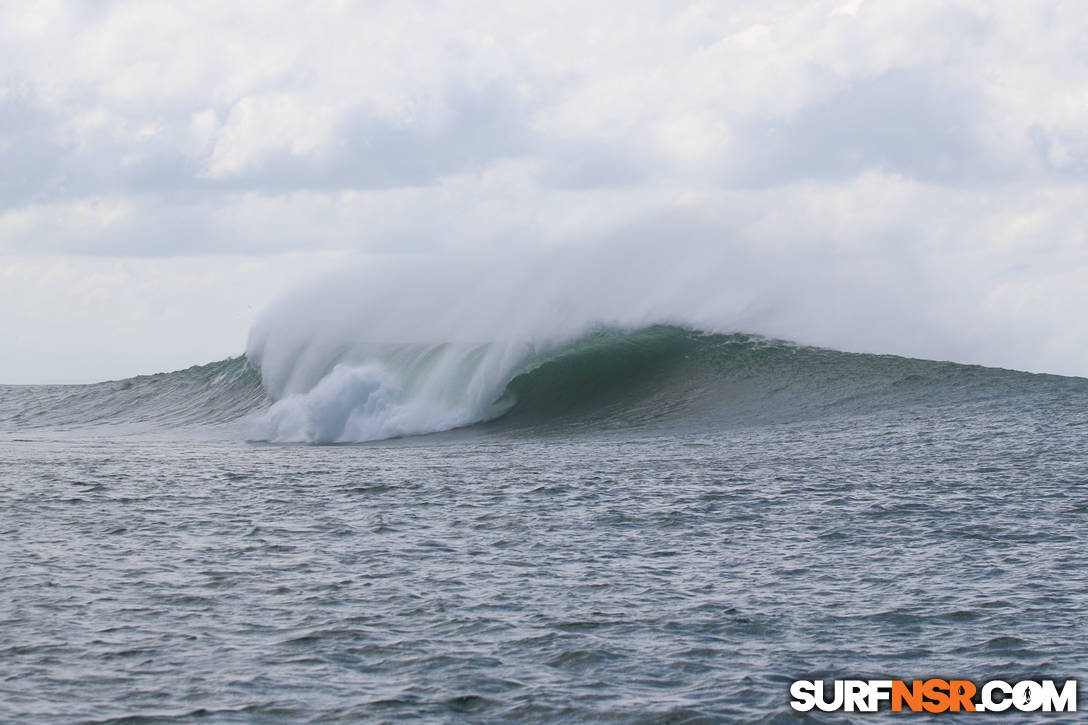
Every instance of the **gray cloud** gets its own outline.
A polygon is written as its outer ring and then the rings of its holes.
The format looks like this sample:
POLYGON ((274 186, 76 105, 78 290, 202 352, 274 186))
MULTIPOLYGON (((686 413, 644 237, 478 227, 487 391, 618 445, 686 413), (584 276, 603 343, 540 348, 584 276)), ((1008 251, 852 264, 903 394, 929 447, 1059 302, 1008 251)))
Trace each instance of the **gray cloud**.
POLYGON ((363 109, 353 109, 335 129, 332 142, 319 153, 304 158, 280 151, 268 154, 251 168, 231 179, 209 183, 213 187, 278 192, 299 189, 384 189, 409 186, 429 186, 447 174, 478 172, 499 158, 529 154, 536 142, 528 128, 529 110, 501 88, 493 87, 477 90, 462 87, 449 89, 443 97, 443 113, 439 119, 423 119, 417 122, 397 123, 377 117, 363 109))
MULTIPOLYGON (((334 129, 332 140, 319 153, 300 155, 273 150, 239 172, 220 178, 208 176, 206 155, 186 154, 184 135, 189 109, 176 109, 179 118, 157 116, 142 122, 158 128, 154 136, 142 139, 136 131, 120 136, 99 129, 76 141, 63 128, 64 115, 47 112, 27 99, 0 99, 0 163, 8 170, 0 183, 0 208, 16 208, 24 204, 76 199, 91 195, 161 194, 183 201, 190 195, 204 196, 248 191, 273 194, 302 190, 378 189, 431 185, 446 174, 478 171, 501 157, 527 154, 542 146, 527 127, 528 111, 498 87, 476 91, 459 87, 446 93, 444 116, 436 122, 395 123, 355 108, 334 129)), ((129 118, 131 126, 141 126, 140 118, 129 118)))
POLYGON ((782 124, 764 120, 748 123, 742 133, 741 156, 725 176, 734 183, 771 186, 801 179, 845 179, 870 170, 897 174, 920 181, 945 185, 989 184, 998 179, 1009 179, 1014 170, 1002 167, 1001 161, 990 156, 974 130, 984 117, 975 91, 951 87, 932 71, 895 70, 851 84, 827 98, 810 103, 782 124))
POLYGON ((11 95, 0 98, 0 164, 5 170, 0 176, 0 209, 16 207, 34 201, 41 201, 61 193, 65 187, 67 176, 65 172, 66 154, 64 146, 52 138, 56 131, 53 118, 34 104, 32 100, 24 97, 11 95))

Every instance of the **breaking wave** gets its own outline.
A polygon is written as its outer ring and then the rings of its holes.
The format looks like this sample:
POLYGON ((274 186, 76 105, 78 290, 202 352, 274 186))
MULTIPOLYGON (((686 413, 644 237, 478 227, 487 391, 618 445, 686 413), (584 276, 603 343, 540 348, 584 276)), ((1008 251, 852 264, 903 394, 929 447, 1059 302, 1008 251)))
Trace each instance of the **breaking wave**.
POLYGON ((328 369, 309 390, 282 397, 258 417, 252 434, 259 440, 299 442, 353 442, 436 432, 477 424, 484 430, 533 432, 641 428, 705 430, 833 415, 854 416, 888 408, 995 403, 1016 395, 1088 385, 1085 380, 898 357, 845 353, 738 334, 711 334, 675 326, 655 325, 632 331, 597 328, 571 343, 541 348, 533 345, 398 345, 372 347, 368 356, 357 350, 327 364, 328 369))
POLYGON ((259 360, 236 358, 182 371, 93 385, 0 387, 0 426, 9 431, 48 428, 122 431, 152 428, 217 428, 258 441, 316 443, 359 442, 467 428, 480 434, 534 435, 640 429, 658 433, 700 432, 826 417, 856 417, 888 409, 981 406, 1002 406, 1015 396, 1044 396, 1049 405, 1060 405, 1088 394, 1088 380, 891 356, 847 353, 738 334, 712 334, 677 326, 653 325, 633 330, 599 327, 565 343, 412 343, 346 346, 316 357, 314 348, 303 349, 283 377, 260 376, 259 360))

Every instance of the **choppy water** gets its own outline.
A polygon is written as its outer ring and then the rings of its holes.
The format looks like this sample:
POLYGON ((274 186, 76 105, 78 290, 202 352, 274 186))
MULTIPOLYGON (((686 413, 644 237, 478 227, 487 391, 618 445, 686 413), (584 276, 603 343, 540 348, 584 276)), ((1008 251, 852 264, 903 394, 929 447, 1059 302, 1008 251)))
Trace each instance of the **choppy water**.
MULTIPOLYGON (((436 722, 866 722, 873 715, 800 715, 789 710, 788 683, 794 679, 956 677, 968 679, 1088 678, 1088 380, 757 344, 742 339, 698 340, 677 355, 634 355, 638 364, 569 359, 513 386, 521 401, 498 421, 447 433, 356 445, 287 445, 247 442, 247 417, 268 406, 239 361, 153 378, 74 388, 0 388, 0 720, 15 722, 297 722, 430 720, 436 722), (216 415, 199 416, 200 390, 214 389, 216 415)), ((1035 721, 1074 722, 1077 715, 1035 714, 1035 721)))

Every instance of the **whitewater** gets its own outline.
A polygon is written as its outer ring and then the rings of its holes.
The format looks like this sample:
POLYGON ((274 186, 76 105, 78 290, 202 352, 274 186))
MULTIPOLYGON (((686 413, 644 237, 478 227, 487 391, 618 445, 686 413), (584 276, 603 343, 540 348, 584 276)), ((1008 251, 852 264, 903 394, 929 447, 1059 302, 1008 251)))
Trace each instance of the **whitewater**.
MULTIPOLYGON (((920 304, 901 306, 876 291, 751 275, 752 266, 692 254, 682 271, 659 259, 597 249, 522 257, 388 259, 323 278, 287 294, 255 322, 243 355, 187 369, 88 385, 0 386, 0 720, 43 723, 210 722, 865 722, 903 715, 801 715, 788 709, 789 683, 795 679, 960 677, 974 681, 1085 678, 1088 502, 1088 378, 1010 369, 1017 360, 1075 359, 1059 339, 1031 354, 1022 335, 1004 356, 984 315, 935 324, 920 304)), ((1028 721, 1074 722, 1075 714, 1047 714, 1028 721)), ((959 715, 920 716, 911 720, 957 722, 959 715)))

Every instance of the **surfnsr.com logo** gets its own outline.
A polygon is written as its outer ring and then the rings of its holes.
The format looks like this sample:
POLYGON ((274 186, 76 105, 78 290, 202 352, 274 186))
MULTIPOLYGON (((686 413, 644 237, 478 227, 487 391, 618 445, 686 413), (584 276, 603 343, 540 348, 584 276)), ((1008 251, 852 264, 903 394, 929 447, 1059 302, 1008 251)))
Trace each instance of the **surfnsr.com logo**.
POLYGON ((952 712, 1001 712, 1011 709, 1023 712, 1076 712, 1077 680, 1066 680, 1060 686, 1053 680, 1025 680, 1013 683, 993 679, 979 686, 968 680, 927 679, 908 682, 900 680, 848 680, 825 682, 821 680, 797 680, 790 686, 791 706, 796 711, 807 712, 814 708, 828 712, 837 710, 863 712, 876 712, 887 702, 893 712, 906 711, 935 713, 952 712))

